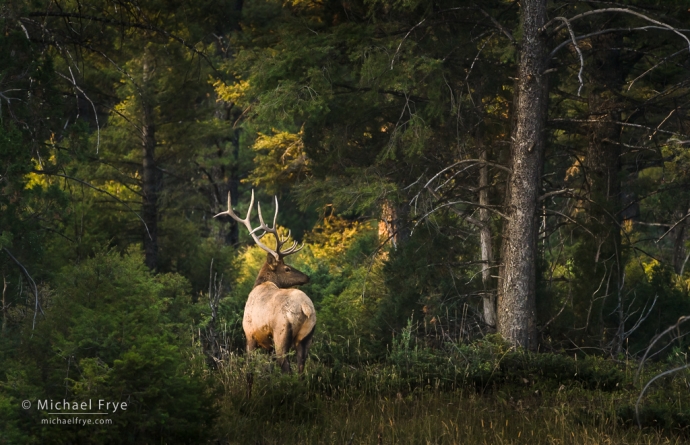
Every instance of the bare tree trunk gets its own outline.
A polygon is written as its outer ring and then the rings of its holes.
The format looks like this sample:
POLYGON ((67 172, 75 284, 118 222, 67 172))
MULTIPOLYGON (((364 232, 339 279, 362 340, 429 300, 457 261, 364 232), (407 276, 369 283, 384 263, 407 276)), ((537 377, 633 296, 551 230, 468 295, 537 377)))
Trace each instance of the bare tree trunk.
MULTIPOLYGON (((223 139, 217 146, 218 148, 216 153, 219 160, 227 156, 227 152, 225 150, 226 142, 230 142, 232 149, 231 153, 232 157, 232 162, 228 168, 223 164, 216 166, 204 171, 211 186, 210 196, 211 204, 216 213, 222 212, 227 205, 227 200, 228 192, 230 192, 233 207, 237 205, 239 197, 239 167, 238 169, 240 144, 239 137, 239 129, 235 129, 231 137, 227 139, 223 139)), ((239 246, 239 226, 235 220, 226 215, 217 218, 224 223, 228 223, 228 229, 222 239, 224 245, 239 246)), ((231 104, 219 117, 230 122, 234 114, 233 111, 234 107, 231 104)))
MULTIPOLYGON (((588 114, 598 122, 590 124, 587 130, 588 144, 584 162, 587 176, 588 196, 591 201, 588 212, 588 224, 597 239, 583 242, 581 248, 590 250, 584 257, 589 264, 583 264, 587 279, 585 295, 592 295, 608 269, 617 293, 617 309, 618 324, 613 352, 620 353, 624 343, 625 321, 628 316, 625 306, 624 283, 624 264, 621 229, 622 217, 621 144, 621 126, 611 123, 622 121, 619 94, 631 65, 625 63, 618 48, 624 46, 622 36, 618 34, 605 34, 592 39, 592 55, 588 70, 591 83, 588 99, 588 114)), ((605 321, 601 315, 599 322, 594 321, 583 334, 603 339, 607 338, 605 321)), ((605 309, 606 298, 592 301, 593 295, 587 303, 602 315, 605 309)))
MULTIPOLYGON (((239 128, 234 131, 232 142, 233 150, 233 163, 230 169, 230 174, 227 182, 228 188, 231 194, 232 205, 236 205, 239 198, 239 170, 238 166, 239 160, 239 155, 240 141, 239 128)), ((230 229, 226 235, 225 241, 226 245, 239 246, 239 227, 236 221, 232 220, 230 223, 230 229)))
POLYGON ((381 211, 378 224, 378 234, 380 243, 390 241, 396 250, 409 238, 410 234, 409 228, 406 224, 410 208, 407 204, 397 205, 385 198, 381 206, 381 211))
MULTIPOLYGON (((685 237, 690 218, 688 218, 680 224, 673 230, 674 234, 674 241, 673 264, 676 274, 682 275, 687 256, 685 246, 685 237)), ((678 213, 678 218, 681 218, 687 214, 690 210, 686 208, 686 213, 678 213)))
POLYGON ((514 107, 515 125, 511 147, 511 161, 512 173, 507 184, 506 197, 506 210, 508 218, 505 223, 502 250, 502 265, 498 299, 498 331, 507 340, 517 346, 533 349, 537 347, 535 303, 538 222, 537 203, 540 189, 545 139, 545 124, 547 112, 548 88, 546 75, 542 74, 545 68, 545 42, 539 30, 546 22, 546 0, 522 0, 521 5, 521 26, 523 34, 520 50, 519 69, 514 107))
POLYGON ((381 212, 378 224, 378 235, 380 242, 390 241, 395 249, 397 249, 400 239, 398 211, 394 204, 387 200, 385 200, 381 207, 381 212))
MULTIPOLYGON (((479 190, 479 201, 480 207, 479 214, 479 218, 482 225, 480 228, 480 244, 482 265, 483 301, 483 310, 484 322, 489 326, 496 327, 496 299, 491 284, 491 269, 493 262, 492 240, 490 222, 490 213, 487 207, 490 205, 489 198, 489 180, 488 165, 484 164, 480 167, 479 190)), ((487 161, 487 150, 478 137, 479 159, 482 161, 487 161)))
POLYGON ((8 308, 6 304, 6 298, 7 282, 5 276, 3 272, 3 279, 2 302, 2 312, 3 314, 2 329, 1 333, 4 335, 6 329, 7 317, 7 312, 8 308))
POLYGON ((148 54, 145 54, 143 64, 143 73, 144 93, 142 97, 142 152, 143 156, 142 171, 142 218, 146 226, 146 231, 144 239, 145 263, 150 270, 156 270, 158 265, 158 202, 160 187, 160 173, 156 162, 155 153, 157 143, 154 111, 147 85, 151 76, 153 68, 148 54))

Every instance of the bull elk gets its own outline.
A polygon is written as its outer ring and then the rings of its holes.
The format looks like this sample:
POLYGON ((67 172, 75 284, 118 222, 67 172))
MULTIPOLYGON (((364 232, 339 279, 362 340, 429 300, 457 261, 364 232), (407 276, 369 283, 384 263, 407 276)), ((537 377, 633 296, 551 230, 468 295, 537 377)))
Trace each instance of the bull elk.
POLYGON ((227 214, 247 228, 255 243, 267 253, 266 261, 261 268, 245 306, 243 326, 247 342, 247 352, 251 353, 258 346, 268 350, 275 349, 276 359, 283 372, 290 372, 290 365, 287 355, 291 348, 295 347, 298 372, 302 373, 309 348, 311 344, 316 322, 316 312, 312 301, 305 293, 292 287, 308 283, 310 277, 284 263, 284 258, 301 250, 304 245, 298 247, 296 240, 288 249, 281 250, 290 237, 290 231, 287 237, 281 237, 276 230, 276 222, 278 214, 278 200, 275 196, 275 212, 272 228, 264 223, 259 202, 257 206, 260 225, 256 228, 251 227, 250 219, 254 201, 253 189, 246 219, 241 219, 232 210, 230 193, 228 196, 228 210, 214 216, 227 214), (275 250, 270 248, 261 241, 262 236, 271 233, 277 241, 275 250))

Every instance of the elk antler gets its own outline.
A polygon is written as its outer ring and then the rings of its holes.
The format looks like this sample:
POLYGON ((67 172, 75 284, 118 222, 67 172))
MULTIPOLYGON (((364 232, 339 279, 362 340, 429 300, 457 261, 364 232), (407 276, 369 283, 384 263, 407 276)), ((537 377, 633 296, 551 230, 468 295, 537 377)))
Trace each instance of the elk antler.
POLYGON ((292 254, 296 253, 304 247, 304 244, 298 247, 298 243, 294 240, 292 246, 285 250, 281 251, 282 246, 288 241, 291 233, 289 229, 287 237, 281 237, 276 228, 277 215, 279 210, 277 196, 274 197, 276 207, 273 222, 273 227, 268 227, 264 222, 260 207, 260 203, 257 201, 257 207, 260 224, 260 226, 254 229, 251 227, 250 218, 254 203, 254 191, 252 191, 250 203, 246 218, 242 219, 237 216, 232 209, 230 191, 228 194, 228 210, 217 214, 214 218, 221 215, 226 214, 233 218, 234 220, 243 224, 248 230, 257 245, 267 252, 272 255, 278 260, 292 254), (274 251, 260 241, 267 233, 273 234, 276 240, 276 248, 274 251), (264 231, 260 236, 256 233, 260 231, 264 231))

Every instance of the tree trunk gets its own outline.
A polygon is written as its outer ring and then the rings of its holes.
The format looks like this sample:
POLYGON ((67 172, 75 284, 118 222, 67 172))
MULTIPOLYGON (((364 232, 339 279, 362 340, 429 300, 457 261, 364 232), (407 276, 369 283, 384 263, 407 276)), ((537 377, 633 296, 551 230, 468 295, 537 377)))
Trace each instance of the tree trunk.
POLYGON ((395 206, 390 201, 385 200, 381 207, 381 212, 378 224, 378 237, 380 242, 390 241, 392 243, 393 247, 397 249, 398 241, 398 233, 397 229, 398 221, 398 215, 395 206))
MULTIPOLYGON (((673 236, 674 249, 673 252, 673 265, 675 273, 681 275, 683 274, 687 258, 685 246, 685 236, 687 231, 686 229, 689 223, 690 218, 687 218, 672 230, 673 236)), ((690 210, 685 207, 686 213, 677 212, 678 218, 681 218, 690 212, 690 210)))
POLYGON ((581 296, 587 298, 580 303, 581 310, 590 307, 600 314, 598 323, 595 319, 584 320, 587 328, 582 334, 606 340, 606 316, 611 310, 610 304, 595 291, 608 271, 611 285, 616 288, 610 292, 617 297, 617 324, 615 352, 619 353, 624 341, 625 321, 628 316, 625 306, 624 283, 624 264, 621 227, 623 200, 621 174, 622 163, 621 127, 614 123, 622 120, 621 113, 620 92, 623 87, 627 72, 632 65, 624 63, 619 48, 624 46, 622 36, 618 34, 605 34, 592 39, 591 59, 586 68, 589 75, 588 113, 591 119, 598 121, 587 127, 587 149, 584 161, 587 183, 587 195, 590 200, 587 225, 596 236, 595 241, 587 234, 581 244, 585 254, 580 256, 584 262, 581 266, 586 278, 582 284, 581 296))
MULTIPOLYGON (((483 310, 484 322, 489 326, 496 327, 496 299, 491 284, 491 268, 493 264, 493 259, 490 213, 486 206, 490 206, 489 197, 489 180, 488 165, 484 164, 480 166, 479 191, 479 218, 482 225, 480 228, 480 244, 482 265, 483 303, 483 310)), ((487 150, 478 137, 479 159, 483 161, 487 161, 487 150)))
MULTIPOLYGON (((218 149, 216 154, 219 160, 221 160, 229 155, 225 150, 226 142, 230 142, 232 147, 231 152, 232 161, 227 167, 221 162, 219 166, 213 167, 206 172, 211 188, 210 194, 211 194, 212 205, 217 213, 224 211, 227 207, 227 197, 229 191, 231 196, 231 204, 234 208, 237 205, 239 197, 239 151, 240 147, 239 134, 240 129, 235 129, 233 135, 228 139, 223 139, 218 145, 218 149)), ((222 238, 222 242, 226 245, 238 247, 239 243, 239 227, 237 221, 226 215, 217 218, 222 222, 228 224, 227 230, 222 230, 225 234, 222 238)), ((230 122, 234 114, 232 110, 236 107, 229 105, 221 118, 230 122)))
MULTIPOLYGON (((237 205, 237 201, 239 198, 239 170, 238 166, 239 162, 239 155, 240 141, 239 128, 234 131, 232 142, 233 152, 233 162, 230 168, 230 173, 227 184, 231 197, 233 206, 237 205)), ((239 226, 236 221, 232 220, 228 231, 225 238, 226 245, 237 246, 239 245, 239 226)))
POLYGON ((142 218, 146 226, 144 240, 145 263, 150 270, 156 270, 158 265, 158 200, 160 188, 160 173, 156 162, 155 153, 157 143, 155 132, 156 132, 154 110, 147 87, 152 70, 148 54, 145 54, 143 65, 143 74, 144 92, 142 99, 142 152, 143 156, 142 173, 142 218))
POLYGON ((514 100, 515 125, 511 147, 511 162, 512 172, 506 188, 506 210, 508 218, 505 223, 502 250, 502 265, 498 299, 498 331, 507 340, 517 346, 533 349, 537 347, 535 304, 538 217, 537 204, 540 189, 545 139, 545 124, 547 112, 548 88, 546 75, 542 74, 545 67, 545 42, 539 30, 544 25, 546 17, 546 0, 524 0, 521 4, 521 23, 523 38, 521 43, 516 96, 514 100))

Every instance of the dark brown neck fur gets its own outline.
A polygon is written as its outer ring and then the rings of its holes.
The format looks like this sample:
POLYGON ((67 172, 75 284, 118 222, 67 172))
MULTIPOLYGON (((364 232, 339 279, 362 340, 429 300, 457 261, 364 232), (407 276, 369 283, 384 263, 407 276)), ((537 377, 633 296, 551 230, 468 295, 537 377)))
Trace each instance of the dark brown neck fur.
POLYGON ((277 260, 269 253, 267 259, 260 271, 254 283, 254 287, 258 286, 266 282, 271 282, 280 288, 289 288, 305 284, 309 282, 309 277, 301 272, 284 263, 283 259, 277 260))

